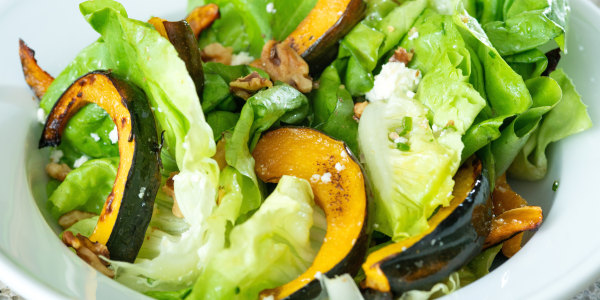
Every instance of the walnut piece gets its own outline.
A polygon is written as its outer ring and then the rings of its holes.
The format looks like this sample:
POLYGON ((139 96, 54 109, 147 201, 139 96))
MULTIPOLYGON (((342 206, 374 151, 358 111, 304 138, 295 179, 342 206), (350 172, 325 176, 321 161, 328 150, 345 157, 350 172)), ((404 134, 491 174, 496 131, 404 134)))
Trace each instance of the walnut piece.
POLYGON ((369 103, 368 101, 362 101, 364 102, 359 102, 355 103, 354 108, 354 114, 353 118, 358 121, 362 115, 363 112, 366 107, 369 103))
POLYGON ((255 70, 252 73, 244 77, 239 78, 229 83, 230 89, 234 94, 246 100, 252 96, 256 92, 263 88, 269 88, 273 86, 273 83, 268 79, 261 77, 255 70))
POLYGON ((286 41, 278 43, 272 39, 263 46, 260 60, 255 61, 250 65, 261 69, 267 72, 272 79, 284 82, 292 86, 303 93, 308 93, 313 89, 312 79, 309 75, 309 69, 308 65, 300 55, 291 47, 289 42, 286 41))
POLYGON ((60 181, 63 181, 71 170, 71 168, 67 165, 63 163, 59 164, 59 163, 52 162, 47 165, 45 169, 47 173, 50 177, 60 181))
POLYGON ((105 245, 97 242, 92 242, 86 237, 80 234, 75 237, 71 231, 65 231, 62 236, 62 240, 65 245, 76 250, 76 254, 94 268, 103 274, 111 278, 115 277, 114 271, 108 268, 109 263, 99 257, 99 256, 103 256, 106 258, 110 258, 109 252, 105 245))
POLYGON ((96 214, 88 212, 86 212, 78 210, 73 210, 61 216, 58 220, 58 224, 64 229, 71 227, 74 224, 81 220, 89 218, 90 218, 97 215, 96 214))
POLYGON ((201 52, 201 57, 202 61, 207 62, 216 62, 221 63, 226 65, 230 65, 232 60, 233 51, 233 47, 225 47, 218 43, 213 43, 204 47, 201 52))
POLYGON ((412 50, 409 52, 405 51, 407 50, 401 47, 398 47, 395 51, 392 57, 390 57, 389 62, 401 62, 405 64, 406 65, 411 61, 414 55, 414 51, 412 50))
POLYGON ((182 218, 184 217, 180 209, 175 196, 174 189, 174 176, 178 174, 180 172, 172 172, 169 177, 166 181, 165 185, 162 188, 163 192, 172 198, 173 200, 172 212, 175 217, 182 218))

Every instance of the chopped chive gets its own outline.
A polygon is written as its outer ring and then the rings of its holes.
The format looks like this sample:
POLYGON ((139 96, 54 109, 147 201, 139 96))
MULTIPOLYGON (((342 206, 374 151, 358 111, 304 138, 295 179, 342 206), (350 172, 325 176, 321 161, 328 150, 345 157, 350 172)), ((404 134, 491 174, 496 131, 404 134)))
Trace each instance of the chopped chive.
POLYGON ((409 144, 405 143, 397 143, 395 147, 401 151, 410 151, 410 147, 409 144))
POLYGON ((402 123, 402 127, 396 129, 396 133, 397 132, 399 136, 403 136, 410 132, 412 129, 412 118, 407 116, 403 118, 402 123))

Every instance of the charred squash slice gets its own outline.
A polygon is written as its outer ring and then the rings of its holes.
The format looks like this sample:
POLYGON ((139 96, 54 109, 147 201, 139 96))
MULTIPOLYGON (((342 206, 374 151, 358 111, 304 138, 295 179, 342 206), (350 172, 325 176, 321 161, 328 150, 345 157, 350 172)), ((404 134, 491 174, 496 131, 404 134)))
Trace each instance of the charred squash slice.
POLYGON ((19 39, 19 54, 24 75, 25 79, 27 83, 34 92, 38 99, 42 98, 50 84, 53 82, 54 78, 40 67, 37 63, 37 61, 34 56, 35 52, 27 46, 23 40, 19 39))
POLYGON ((366 5, 363 0, 319 0, 308 15, 286 39, 292 46, 304 59, 309 65, 312 72, 321 70, 329 64, 336 54, 337 46, 338 41, 352 29, 362 18, 365 11, 366 5))
POLYGON ((180 58, 185 64, 187 70, 195 85, 198 96, 199 94, 201 97, 204 83, 204 76, 200 51, 197 44, 197 40, 191 28, 186 21, 181 21, 171 22, 157 17, 153 17, 148 21, 161 35, 169 40, 176 50, 180 58))
POLYGON ((214 21, 220 17, 219 8, 216 4, 210 3, 205 5, 197 7, 191 11, 189 15, 186 18, 186 20, 190 25, 195 36, 198 37, 201 32, 205 29, 209 27, 214 21))
POLYGON ((315 202, 326 212, 327 230, 324 241, 311 266, 296 279, 282 286, 261 292, 261 297, 271 296, 276 299, 309 299, 318 296, 321 290, 319 280, 314 278, 319 272, 329 277, 344 273, 355 274, 360 267, 359 261, 364 257, 368 245, 367 224, 367 201, 364 177, 361 169, 344 143, 313 129, 307 128, 281 128, 265 134, 258 142, 253 152, 253 156, 256 162, 255 171, 262 181, 275 183, 285 174, 305 179, 310 182, 315 198, 315 202))
POLYGON ((454 197, 449 206, 441 208, 429 220, 429 229, 421 234, 387 246, 370 254, 363 265, 366 276, 364 286, 369 289, 398 295, 408 290, 418 289, 422 290, 430 288, 469 261, 480 252, 485 239, 489 232, 492 215, 492 210, 490 196, 490 184, 486 173, 479 160, 466 162, 455 176, 455 187, 453 193, 454 197))
POLYGON ((143 91, 116 78, 107 71, 95 71, 78 78, 60 97, 49 114, 38 147, 55 146, 61 144, 61 135, 69 120, 79 109, 89 103, 95 103, 106 111, 112 118, 117 128, 120 159, 117 173, 113 188, 105 203, 97 224, 89 240, 106 245, 112 259, 133 262, 142 244, 146 230, 152 215, 154 200, 161 181, 159 169, 159 151, 156 126, 153 115, 143 91))

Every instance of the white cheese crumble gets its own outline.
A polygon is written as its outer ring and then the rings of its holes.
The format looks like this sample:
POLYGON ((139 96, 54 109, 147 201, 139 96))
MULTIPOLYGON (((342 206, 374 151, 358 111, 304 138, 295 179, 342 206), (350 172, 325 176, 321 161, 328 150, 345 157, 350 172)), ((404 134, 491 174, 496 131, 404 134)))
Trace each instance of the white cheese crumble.
POLYGON ((112 144, 114 144, 118 142, 118 133, 116 125, 110 133, 109 131, 109 139, 110 139, 112 144))
POLYGON ((331 173, 328 172, 324 173, 321 177, 321 181, 326 184, 331 182, 331 173))
POLYGON ((274 8, 274 4, 271 2, 266 5, 266 10, 267 12, 272 14, 276 13, 276 9, 274 8))
POLYGON ((338 162, 338 163, 335 164, 335 169, 339 172, 340 172, 345 169, 345 166, 343 165, 338 162))
POLYGON ((310 179, 310 181, 314 183, 318 182, 321 178, 322 177, 318 174, 313 174, 310 179))
POLYGON ((346 151, 344 150, 342 150, 340 154, 340 155, 342 158, 346 158, 347 156, 346 151))
POLYGON ((140 199, 143 198, 144 195, 146 190, 146 187, 141 187, 138 196, 140 199))
POLYGON ((243 51, 233 55, 232 54, 231 65, 247 65, 249 64, 255 60, 255 58, 251 56, 248 52, 243 51))
POLYGON ((73 165, 74 168, 78 168, 79 167, 84 163, 89 160, 89 157, 86 155, 84 155, 82 156, 76 160, 75 161, 73 165))
POLYGON ((57 149, 57 150, 52 151, 50 154, 50 158, 51 162, 58 163, 63 156, 64 154, 62 150, 57 149))
POLYGON ((408 40, 413 40, 419 37, 419 34, 416 28, 414 26, 413 29, 412 27, 408 33, 408 40))
POLYGON ((95 133, 91 133, 90 135, 94 141, 99 141, 100 139, 99 135, 95 133))
POLYGON ((375 76, 374 85, 373 89, 366 93, 366 97, 370 102, 391 99, 393 94, 404 99, 408 98, 413 99, 408 92, 411 92, 413 97, 421 78, 421 73, 417 70, 406 67, 404 63, 400 62, 388 62, 382 66, 381 72, 375 76))
POLYGON ((37 113, 37 119, 39 123, 44 124, 45 124, 46 118, 47 118, 43 109, 42 108, 38 108, 37 113))
POLYGON ((393 140, 395 141, 392 141, 396 144, 401 143, 405 144, 409 141, 408 140, 406 137, 399 137, 393 140))

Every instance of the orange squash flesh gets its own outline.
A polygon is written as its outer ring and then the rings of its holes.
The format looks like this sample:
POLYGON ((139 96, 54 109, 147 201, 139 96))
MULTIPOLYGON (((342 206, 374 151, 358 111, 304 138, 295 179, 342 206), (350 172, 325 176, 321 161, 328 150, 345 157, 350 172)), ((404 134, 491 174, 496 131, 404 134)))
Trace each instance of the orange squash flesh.
POLYGON ((94 231, 90 237, 90 241, 102 243, 107 246, 113 259, 133 262, 142 243, 146 229, 151 217, 153 204, 160 182, 158 141, 154 118, 142 91, 138 90, 115 78, 107 71, 94 71, 79 78, 65 91, 55 104, 48 117, 38 147, 55 146, 60 145, 62 133, 70 118, 85 105, 93 103, 105 110, 115 123, 118 135, 119 164, 114 184, 111 192, 107 198, 94 231))
POLYGON ((329 64, 329 60, 335 56, 338 41, 354 27, 362 18, 366 6, 363 0, 318 0, 315 6, 306 17, 286 39, 299 55, 300 54, 309 65, 312 71, 321 69, 329 64))
POLYGON ((343 142, 335 140, 318 131, 308 128, 281 128, 265 134, 258 142, 253 152, 257 176, 263 181, 275 183, 284 175, 292 175, 310 182, 317 203, 325 212, 327 221, 327 231, 323 243, 312 264, 304 273, 294 280, 280 287, 262 292, 261 297, 272 296, 276 299, 286 298, 315 280, 315 276, 319 273, 332 276, 336 274, 327 274, 359 248, 364 248, 363 255, 367 245, 365 236, 367 206, 364 179, 360 166, 351 157, 343 142))
POLYGON ((40 67, 37 63, 37 61, 34 57, 35 53, 32 49, 27 46, 23 40, 19 39, 19 54, 21 62, 23 72, 27 83, 34 92, 37 98, 41 99, 45 93, 50 84, 54 81, 54 78, 40 67))
POLYGON ((476 178, 474 175, 481 172, 481 164, 475 166, 480 170, 464 169, 460 169, 454 177, 455 185, 453 192, 453 198, 448 206, 440 208, 428 221, 429 227, 426 231, 420 234, 382 248, 370 254, 367 258, 363 265, 363 269, 367 278, 364 283, 364 287, 370 288, 382 292, 390 292, 391 288, 388 279, 381 269, 380 266, 383 261, 405 251, 406 250, 434 231, 442 221, 446 219, 451 213, 455 211, 458 206, 462 204, 464 200, 471 192, 475 184, 476 178))
POLYGON ((219 8, 216 4, 212 3, 197 7, 191 11, 189 15, 186 18, 186 20, 189 24, 195 36, 198 37, 201 32, 205 29, 209 27, 214 21, 220 17, 219 8))
MULTIPOLYGON (((492 194, 494 214, 498 216, 507 211, 517 208, 527 206, 527 201, 514 191, 508 183, 506 179, 506 174, 504 174, 496 180, 495 188, 492 194)), ((516 254, 521 248, 523 234, 522 232, 515 235, 509 239, 503 242, 502 249, 502 253, 509 258, 516 254)))
POLYGON ((148 23, 154 26, 161 36, 168 39, 168 37, 163 22, 167 21, 166 20, 162 18, 158 17, 152 17, 152 18, 148 20, 148 23))
POLYGON ((495 245, 508 239, 521 232, 528 230, 536 229, 542 222, 543 217, 541 208, 537 206, 526 206, 509 210, 495 217, 492 223, 492 227, 490 233, 486 239, 484 246, 486 248, 495 245))
POLYGON ((114 99, 121 99, 120 92, 113 87, 113 83, 108 77, 97 74, 89 74, 77 80, 62 96, 61 100, 71 102, 67 103, 57 103, 51 114, 65 117, 59 118, 54 118, 48 123, 43 133, 45 141, 56 141, 64 129, 69 119, 81 108, 90 103, 95 103, 106 111, 112 118, 117 127, 120 161, 113 190, 105 203, 98 223, 90 239, 91 241, 106 244, 116 221, 117 214, 111 211, 118 212, 125 186, 125 182, 131 166, 135 145, 135 138, 130 140, 129 132, 131 132, 131 117, 126 105, 115 105, 114 99))

